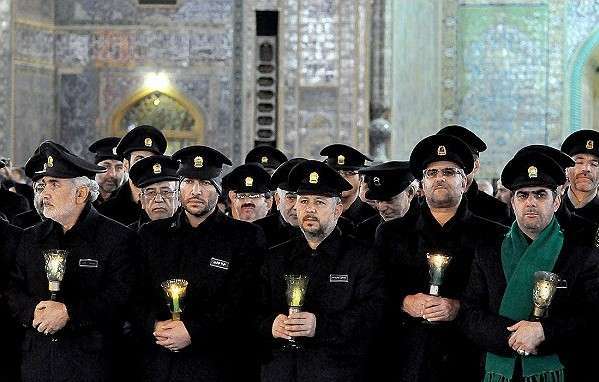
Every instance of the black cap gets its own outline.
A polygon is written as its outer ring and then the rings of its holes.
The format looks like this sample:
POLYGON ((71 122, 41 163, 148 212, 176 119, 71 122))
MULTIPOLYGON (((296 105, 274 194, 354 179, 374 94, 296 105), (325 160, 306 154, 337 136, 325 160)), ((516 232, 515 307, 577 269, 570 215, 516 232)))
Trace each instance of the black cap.
POLYGON ((221 174, 223 165, 232 165, 232 162, 222 153, 210 147, 206 146, 197 145, 183 148, 173 154, 172 158, 180 162, 179 170, 177 172, 177 176, 203 180, 209 180, 218 178, 221 174))
POLYGON ((167 146, 167 141, 161 131, 154 127, 149 125, 141 125, 134 128, 125 134, 118 143, 116 151, 118 156, 126 157, 131 151, 150 151, 157 155, 164 154, 167 146))
POLYGON ((487 149, 487 146, 484 141, 477 136, 477 135, 468 129, 460 125, 448 125, 441 129, 437 134, 451 135, 452 136, 460 139, 467 144, 473 154, 477 155, 487 149))
POLYGON ((343 144, 331 144, 321 150, 320 155, 327 156, 326 163, 331 167, 337 170, 357 170, 366 166, 366 161, 372 161, 372 159, 350 146, 343 144))
POLYGON ((121 139, 117 137, 107 137, 98 140, 93 143, 89 146, 89 151, 95 154, 94 163, 97 164, 102 161, 108 159, 122 161, 124 157, 117 155, 117 146, 121 139))
POLYGON ((561 151, 571 156, 584 153, 593 155, 599 158, 599 132, 594 130, 580 130, 573 133, 566 138, 561 147, 561 151))
POLYGON ((271 176, 271 189, 275 190, 279 188, 286 191, 295 191, 290 189, 288 179, 289 174, 293 167, 302 162, 308 160, 304 158, 294 158, 285 162, 279 166, 271 176))
POLYGON ((289 174, 289 188, 294 192, 301 194, 333 196, 340 196, 343 191, 348 191, 352 189, 351 184, 340 175, 335 169, 323 162, 312 160, 306 160, 293 167, 289 174))
POLYGON ((246 164, 251 163, 257 163, 266 168, 275 169, 279 167, 282 163, 288 160, 287 156, 279 150, 271 146, 265 145, 259 145, 250 150, 246 156, 245 161, 246 164))
POLYGON ((501 181, 504 186, 512 191, 525 187, 545 187, 553 189, 560 185, 562 185, 566 182, 566 178, 564 170, 557 162, 550 157, 539 152, 529 151, 513 158, 507 164, 503 170, 501 176, 501 181))
POLYGON ((538 145, 530 145, 525 147, 521 149, 516 153, 514 157, 517 157, 526 153, 533 152, 540 153, 550 157, 560 165, 564 170, 570 167, 574 167, 575 162, 572 158, 563 152, 555 148, 549 146, 536 144, 538 145))
POLYGON ((473 170, 474 164, 474 159, 471 151, 465 142, 459 139, 449 135, 438 134, 427 137, 420 141, 414 148, 410 156, 410 167, 414 176, 422 179, 423 171, 430 163, 438 161, 448 161, 456 163, 460 167, 468 174, 473 170))
POLYGON ((45 141, 36 149, 34 154, 25 165, 26 173, 31 179, 35 181, 45 176, 49 176, 59 178, 74 178, 84 176, 94 178, 96 174, 106 172, 105 168, 85 160, 73 154, 63 146, 50 141, 45 141))
POLYGON ((174 181, 178 180, 177 171, 179 167, 179 163, 168 156, 160 155, 157 155, 141 159, 132 166, 129 172, 129 176, 135 186, 141 188, 163 181, 174 181))
POLYGON ((6 167, 9 162, 9 159, 5 158, 0 158, 0 169, 6 167))
POLYGON ((223 178, 223 184, 225 189, 240 193, 268 193, 270 190, 270 176, 263 167, 255 163, 239 165, 223 178))
POLYGON ((367 178, 368 189, 365 195, 366 198, 372 200, 381 200, 385 201, 390 199, 404 191, 415 179, 410 169, 409 162, 405 161, 390 161, 360 170, 359 173, 364 174, 367 178))

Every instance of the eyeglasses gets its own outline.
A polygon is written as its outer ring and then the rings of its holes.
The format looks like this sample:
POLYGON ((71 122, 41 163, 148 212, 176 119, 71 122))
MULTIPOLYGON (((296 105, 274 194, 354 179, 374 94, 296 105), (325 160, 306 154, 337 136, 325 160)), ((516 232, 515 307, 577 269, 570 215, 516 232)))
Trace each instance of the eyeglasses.
POLYGON ((236 193, 235 195, 235 199, 245 199, 243 198, 251 199, 255 199, 266 196, 266 194, 262 193, 236 193))
POLYGON ((175 197, 176 191, 170 190, 165 190, 157 191, 152 189, 150 190, 143 190, 142 193, 143 196, 151 200, 152 199, 156 199, 159 194, 163 200, 171 200, 175 197))
POLYGON ((429 179, 436 178, 440 172, 443 177, 448 178, 454 177, 459 174, 462 175, 464 174, 463 170, 458 168, 444 168, 440 169, 434 168, 430 168, 428 169, 424 169, 423 172, 424 176, 429 179))

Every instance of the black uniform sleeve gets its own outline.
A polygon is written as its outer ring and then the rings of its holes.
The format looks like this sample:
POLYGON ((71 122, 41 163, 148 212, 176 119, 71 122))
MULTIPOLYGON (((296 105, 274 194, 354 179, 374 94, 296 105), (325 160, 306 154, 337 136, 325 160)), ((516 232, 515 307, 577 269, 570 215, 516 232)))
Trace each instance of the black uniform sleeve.
POLYGON ((17 323, 24 327, 28 327, 32 325, 34 310, 39 301, 25 291, 27 291, 26 283, 27 265, 26 259, 29 254, 26 236, 24 235, 20 241, 17 251, 16 258, 10 273, 7 290, 7 300, 10 311, 17 323))
POLYGON ((515 321, 500 315, 489 310, 489 296, 487 282, 487 278, 481 266, 480 260, 477 255, 473 261, 469 281, 462 297, 461 306, 456 322, 460 328, 468 338, 482 349, 500 355, 508 356, 513 352, 508 344, 509 332, 507 328, 515 323, 515 321))
POLYGON ((570 347, 578 341, 584 340, 584 333, 588 333, 593 330, 592 321, 599 313, 599 253, 595 249, 586 260, 574 284, 567 287, 572 288, 568 302, 568 309, 550 310, 548 317, 541 320, 545 336, 545 341, 540 345, 538 350, 541 354, 550 353, 554 353, 561 349, 570 347))

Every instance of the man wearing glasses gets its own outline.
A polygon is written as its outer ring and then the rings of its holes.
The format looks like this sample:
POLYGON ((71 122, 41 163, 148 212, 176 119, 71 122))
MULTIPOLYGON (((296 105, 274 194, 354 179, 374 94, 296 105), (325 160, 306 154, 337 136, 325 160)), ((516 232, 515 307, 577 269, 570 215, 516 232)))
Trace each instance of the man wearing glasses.
MULTIPOLYGON (((358 172, 366 177, 367 190, 364 196, 368 199, 374 201, 378 214, 364 221, 357 226, 355 236, 368 242, 372 242, 375 238, 375 234, 382 223, 398 219, 413 221, 417 211, 418 205, 417 201, 413 202, 418 186, 412 173, 409 166, 409 162, 393 161, 389 161, 375 166, 371 166, 358 172), (407 216, 409 210, 411 213, 407 216)), ((395 228, 391 228, 392 233, 395 228)))
POLYGON ((230 201, 231 215, 234 219, 243 221, 252 222, 265 217, 269 212, 272 206, 273 199, 270 195, 270 176, 263 167, 254 163, 241 165, 237 167, 225 177, 226 189, 229 189, 228 194, 230 201))
POLYGON ((153 221, 172 217, 179 206, 178 189, 178 177, 176 173, 178 169, 178 163, 174 160, 167 156, 162 155, 158 155, 142 159, 133 166, 130 171, 130 178, 134 185, 140 189, 140 199, 142 210, 146 213, 136 222, 131 224, 129 227, 137 231, 141 225, 149 221, 153 221))
POLYGON ((271 188, 275 193, 274 198, 276 205, 277 211, 261 219, 255 221, 254 223, 260 226, 264 231, 267 242, 268 248, 275 246, 301 234, 298 224, 297 210, 295 208, 297 197, 296 193, 290 189, 288 178, 289 173, 294 166, 306 160, 303 158, 294 158, 280 165, 271 176, 271 188))
POLYGON ((506 231, 506 227, 479 217, 470 212, 464 195, 467 185, 466 175, 473 170, 474 159, 468 146, 457 138, 447 135, 433 135, 424 139, 415 146, 410 157, 410 167, 413 174, 421 180, 425 200, 414 223, 398 228, 394 234, 378 237, 374 247, 388 249, 380 254, 386 274, 386 286, 389 297, 389 306, 386 312, 387 341, 399 350, 385 364, 396 366, 395 374, 399 376, 398 380, 411 382, 449 380, 474 381, 479 380, 479 353, 455 327, 454 321, 460 308, 460 296, 468 280, 474 250, 484 241, 500 240, 506 231), (451 257, 440 282, 431 283, 428 259, 431 255, 443 255, 451 257))

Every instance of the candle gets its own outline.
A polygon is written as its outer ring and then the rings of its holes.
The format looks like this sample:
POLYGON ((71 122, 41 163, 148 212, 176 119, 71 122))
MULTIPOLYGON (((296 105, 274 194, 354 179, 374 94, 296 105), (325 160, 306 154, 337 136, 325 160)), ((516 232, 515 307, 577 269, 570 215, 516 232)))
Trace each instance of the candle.
POLYGON ((170 288, 170 293, 172 298, 173 304, 173 312, 177 313, 180 312, 179 300, 181 292, 181 288, 177 285, 176 284, 172 284, 170 288))
POLYGON ((552 293, 553 287, 551 283, 547 281, 539 281, 537 284, 537 288, 539 296, 544 300, 548 300, 551 297, 552 293))

